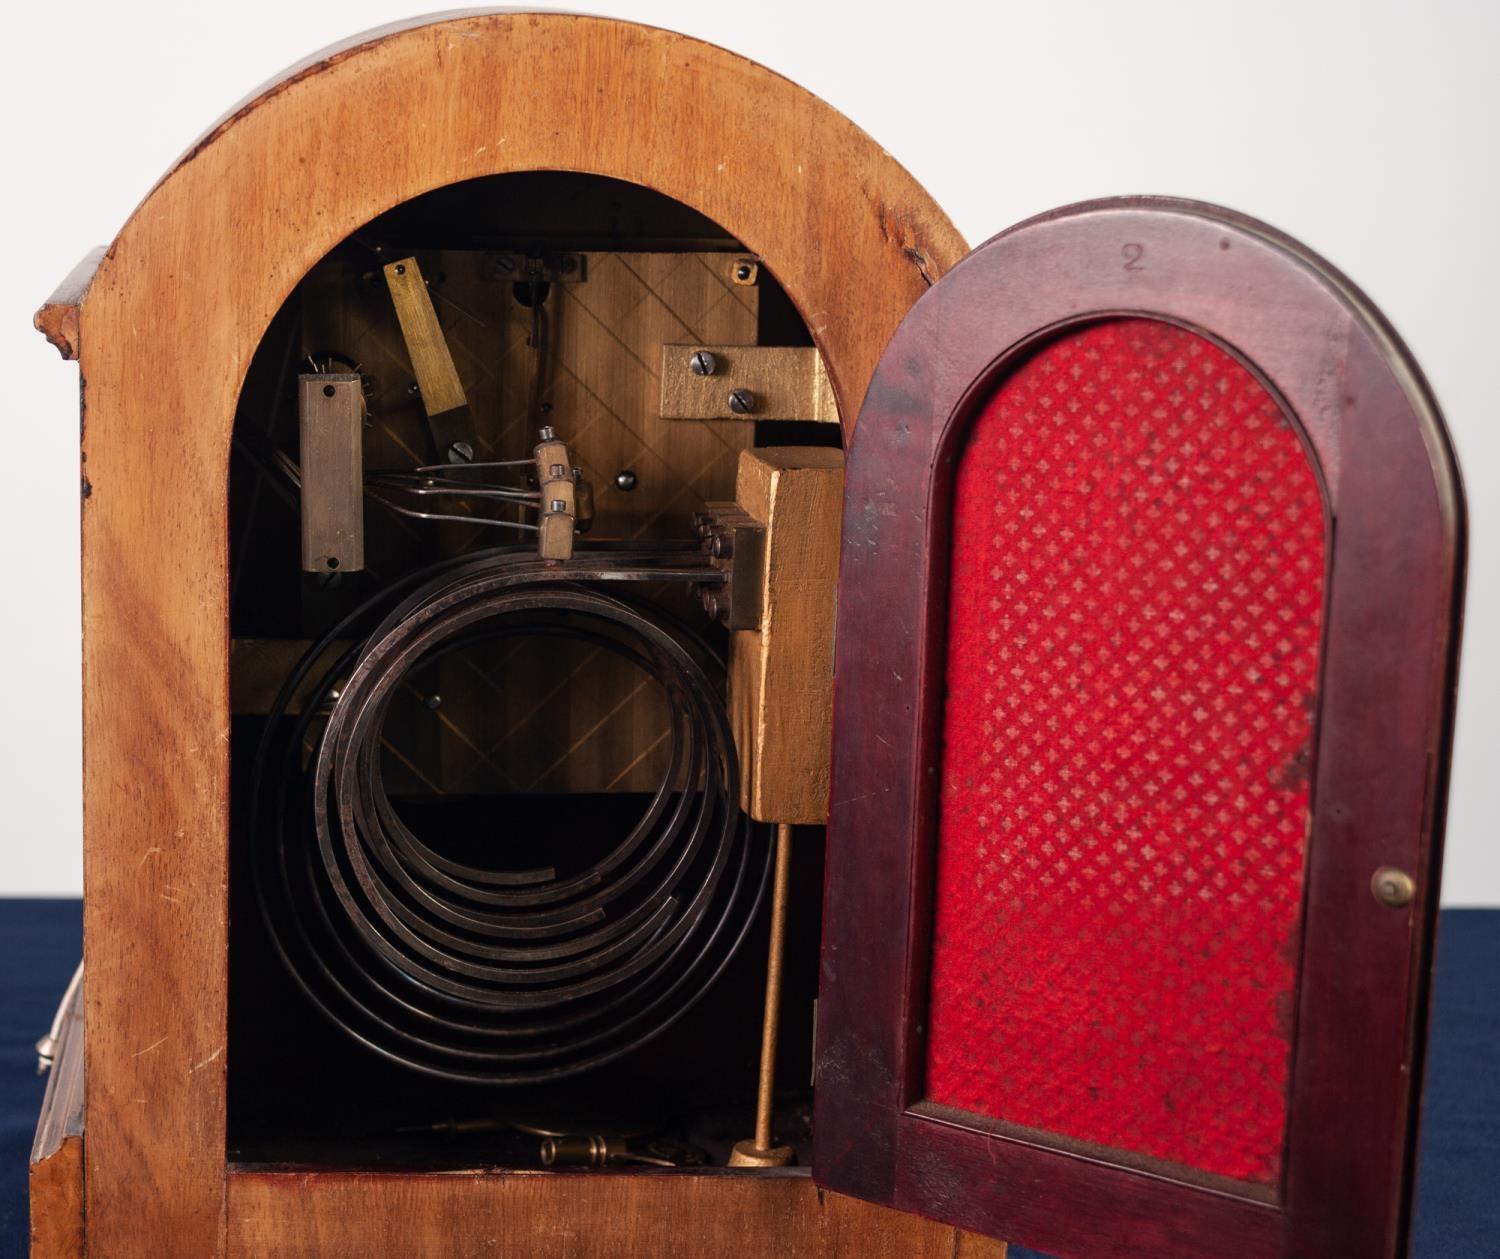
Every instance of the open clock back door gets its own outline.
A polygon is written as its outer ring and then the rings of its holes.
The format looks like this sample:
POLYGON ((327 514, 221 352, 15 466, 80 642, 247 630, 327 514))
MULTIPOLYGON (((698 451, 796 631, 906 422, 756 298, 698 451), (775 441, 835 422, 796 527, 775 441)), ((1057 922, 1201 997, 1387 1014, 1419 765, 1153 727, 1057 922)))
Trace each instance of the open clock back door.
POLYGON ((1441 419, 1414 363, 1367 299, 1317 257, 1259 223, 1197 203, 1134 199, 1077 206, 1024 224, 981 246, 921 299, 887 348, 850 443, 837 638, 834 753, 820 1000, 814 1175, 823 1186, 1064 1256, 1395 1256, 1405 1250, 1446 781, 1463 564, 1461 488, 1441 419))

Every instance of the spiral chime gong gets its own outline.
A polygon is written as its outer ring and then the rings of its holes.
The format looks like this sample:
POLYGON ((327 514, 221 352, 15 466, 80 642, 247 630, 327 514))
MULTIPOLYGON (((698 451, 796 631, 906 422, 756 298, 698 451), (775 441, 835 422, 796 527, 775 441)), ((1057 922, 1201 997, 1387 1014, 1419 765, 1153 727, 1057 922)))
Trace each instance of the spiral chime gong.
MULTIPOLYGON (((547 567, 532 554, 496 553, 449 563, 375 597, 308 652, 283 685, 257 759, 255 797, 270 804, 256 867, 261 910, 278 950, 308 996, 350 1035, 397 1063, 450 1080, 509 1085, 570 1075, 606 1062, 646 1042, 683 1014, 716 978, 745 937, 766 882, 770 847, 737 808, 738 761, 723 704, 706 671, 703 646, 613 593, 636 584, 702 580, 694 552, 610 550, 566 570, 547 567), (643 815, 601 859, 581 868, 498 869, 455 862, 425 843, 400 817, 383 782, 380 740, 392 697, 413 671, 477 643, 521 636, 569 638, 628 660, 665 693, 671 714, 668 766, 643 815), (354 625, 370 624, 369 636, 340 656, 306 692, 297 721, 278 720, 330 643, 354 625), (302 747, 315 723, 317 752, 303 769, 302 747)), ((503 814, 493 820, 501 848, 507 823, 503 814)), ((567 836, 551 835, 555 848, 568 852, 567 836)))

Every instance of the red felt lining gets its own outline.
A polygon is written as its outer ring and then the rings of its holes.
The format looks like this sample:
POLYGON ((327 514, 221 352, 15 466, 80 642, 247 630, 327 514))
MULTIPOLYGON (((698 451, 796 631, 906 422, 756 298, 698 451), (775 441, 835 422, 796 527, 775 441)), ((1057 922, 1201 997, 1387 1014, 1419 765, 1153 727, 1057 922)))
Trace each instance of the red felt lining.
POLYGON ((1324 515, 1320 489, 1302 443, 1273 398, 1236 359, 1196 334, 1154 320, 1116 319, 1079 328, 1049 343, 1007 377, 975 419, 957 470, 950 579, 946 704, 927 1076, 928 1099, 995 1119, 1263 1185, 1278 1180, 1284 1133, 1324 572, 1324 515))

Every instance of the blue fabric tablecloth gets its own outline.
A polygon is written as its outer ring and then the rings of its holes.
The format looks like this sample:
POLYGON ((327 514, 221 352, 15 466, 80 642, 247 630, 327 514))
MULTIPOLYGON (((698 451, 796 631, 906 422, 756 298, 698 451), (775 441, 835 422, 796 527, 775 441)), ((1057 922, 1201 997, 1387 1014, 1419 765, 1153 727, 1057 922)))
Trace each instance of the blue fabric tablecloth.
MULTIPOLYGON (((1500 1255, 1500 910, 1450 910, 1440 920, 1435 1006, 1429 1059, 1415 1230, 1415 1259, 1477 1259, 1500 1255)), ((20 1259, 27 1250, 26 1168, 44 1082, 35 1073, 34 1041, 44 1033, 80 955, 81 909, 78 900, 0 900, 0 1259, 20 1259)), ((1012 1259, 1035 1259, 1033 1253, 1012 1247, 1012 1259)))

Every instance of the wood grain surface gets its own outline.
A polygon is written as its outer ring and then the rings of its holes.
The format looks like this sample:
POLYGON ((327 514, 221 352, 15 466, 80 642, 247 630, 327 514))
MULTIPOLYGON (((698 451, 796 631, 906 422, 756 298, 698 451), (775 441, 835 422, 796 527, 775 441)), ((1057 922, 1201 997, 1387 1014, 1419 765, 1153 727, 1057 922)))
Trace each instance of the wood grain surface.
POLYGON ((790 1259, 1004 1259, 1005 1245, 911 1215, 817 1189, 806 1174, 572 1173, 413 1175, 234 1171, 229 1178, 228 1211, 229 1253, 235 1259, 364 1259, 383 1254, 451 1259, 640 1259, 647 1256, 703 1256, 751 1253, 790 1259), (398 1248, 394 1238, 412 1239, 398 1248))
POLYGON ((767 526, 760 629, 737 631, 732 635, 729 678, 730 714, 742 765, 742 808, 758 821, 820 825, 827 819, 833 676, 833 622, 843 485, 843 451, 818 447, 783 447, 752 450, 741 456, 735 498, 742 509, 767 526))
POLYGON ((848 120, 789 82, 738 56, 681 36, 628 23, 557 14, 475 13, 369 34, 308 61, 238 108, 191 149, 146 198, 103 257, 75 317, 55 311, 43 327, 80 352, 87 423, 83 555, 87 1097, 90 1135, 85 1158, 90 1250, 115 1257, 224 1254, 228 775, 227 471, 231 428, 242 377, 269 322, 300 278, 339 241, 389 207, 441 185, 504 171, 543 169, 594 172, 650 186, 704 212, 763 260, 801 312, 826 361, 843 416, 853 418, 880 351, 906 309, 965 249, 959 234, 909 175, 848 120), (361 138, 357 177, 351 177, 350 136, 361 138))

